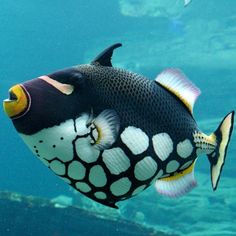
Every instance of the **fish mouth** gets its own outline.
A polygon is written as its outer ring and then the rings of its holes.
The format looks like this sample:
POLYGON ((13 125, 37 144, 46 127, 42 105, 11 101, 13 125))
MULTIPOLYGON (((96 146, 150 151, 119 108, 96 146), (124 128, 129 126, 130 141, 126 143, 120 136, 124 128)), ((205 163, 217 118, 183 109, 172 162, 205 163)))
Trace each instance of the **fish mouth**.
POLYGON ((18 84, 9 89, 9 98, 5 99, 3 102, 3 107, 6 114, 12 119, 16 119, 25 115, 29 110, 31 103, 30 96, 29 94, 23 86, 18 84))

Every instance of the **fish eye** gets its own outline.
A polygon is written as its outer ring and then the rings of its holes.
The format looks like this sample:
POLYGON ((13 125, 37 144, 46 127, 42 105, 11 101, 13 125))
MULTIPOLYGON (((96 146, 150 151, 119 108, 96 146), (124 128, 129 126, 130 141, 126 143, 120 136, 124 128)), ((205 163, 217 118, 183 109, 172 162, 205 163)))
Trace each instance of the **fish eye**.
POLYGON ((74 86, 73 85, 61 83, 53 79, 52 79, 48 76, 40 76, 39 79, 41 79, 48 83, 58 90, 62 93, 66 95, 68 95, 72 94, 74 90, 74 86))

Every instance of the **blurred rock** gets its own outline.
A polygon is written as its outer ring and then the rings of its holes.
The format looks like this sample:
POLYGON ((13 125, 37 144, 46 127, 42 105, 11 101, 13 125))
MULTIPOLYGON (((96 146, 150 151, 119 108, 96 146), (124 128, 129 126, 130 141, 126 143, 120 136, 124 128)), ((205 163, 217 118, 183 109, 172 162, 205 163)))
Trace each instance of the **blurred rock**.
MULTIPOLYGON (((0 192, 0 235, 5 236, 14 236, 18 235, 29 236, 83 236, 91 236, 95 235, 106 236, 131 236, 135 235, 140 236, 171 236, 165 233, 159 232, 151 228, 147 228, 138 224, 119 218, 111 217, 102 214, 90 212, 77 207, 67 206, 65 204, 64 208, 57 207, 57 203, 53 203, 48 200, 30 196, 23 196, 17 193, 5 192, 0 192)), ((61 201, 60 206, 63 205, 61 201)))

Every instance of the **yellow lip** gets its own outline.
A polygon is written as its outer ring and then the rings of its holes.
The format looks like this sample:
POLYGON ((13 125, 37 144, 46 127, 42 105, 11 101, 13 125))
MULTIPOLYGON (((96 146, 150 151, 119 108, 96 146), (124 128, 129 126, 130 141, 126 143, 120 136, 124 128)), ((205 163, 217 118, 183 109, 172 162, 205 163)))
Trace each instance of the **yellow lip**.
POLYGON ((29 95, 21 85, 16 85, 9 89, 10 98, 3 101, 3 105, 5 113, 12 119, 15 119, 20 117, 26 114, 29 109, 30 105, 30 102, 29 95))

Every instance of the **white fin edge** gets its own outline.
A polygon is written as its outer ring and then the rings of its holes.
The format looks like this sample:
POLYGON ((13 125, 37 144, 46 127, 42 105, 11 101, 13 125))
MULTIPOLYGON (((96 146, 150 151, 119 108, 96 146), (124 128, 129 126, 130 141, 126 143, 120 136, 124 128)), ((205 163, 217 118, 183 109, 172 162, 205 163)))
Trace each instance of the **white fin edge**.
POLYGON ((231 112, 225 116, 223 120, 215 132, 211 135, 209 137, 213 136, 216 140, 217 146, 213 152, 207 155, 210 162, 211 166, 211 175, 212 187, 214 191, 216 190, 218 185, 221 174, 225 161, 228 146, 231 136, 233 128, 234 122, 234 111, 231 112))
POLYGON ((103 149, 107 149, 112 146, 112 145, 116 140, 119 132, 120 126, 120 120, 118 115, 115 110, 107 109, 102 112, 96 117, 92 123, 95 127, 97 131, 98 134, 95 141, 94 147, 95 147, 101 150, 103 149))
POLYGON ((175 198, 180 197, 191 191, 193 188, 197 186, 197 183, 194 177, 194 164, 192 164, 192 165, 181 173, 176 175, 176 176, 169 177, 157 180, 155 184, 155 187, 158 192, 162 195, 163 195, 167 196, 171 198, 175 198))
POLYGON ((201 93, 200 89, 195 85, 178 69, 173 68, 169 68, 160 73, 156 78, 155 81, 160 84, 165 88, 178 97, 184 104, 189 110, 192 114, 194 105, 198 97, 201 93))

